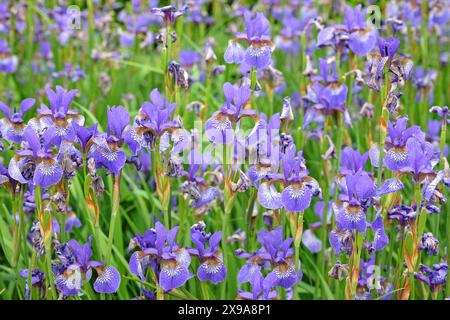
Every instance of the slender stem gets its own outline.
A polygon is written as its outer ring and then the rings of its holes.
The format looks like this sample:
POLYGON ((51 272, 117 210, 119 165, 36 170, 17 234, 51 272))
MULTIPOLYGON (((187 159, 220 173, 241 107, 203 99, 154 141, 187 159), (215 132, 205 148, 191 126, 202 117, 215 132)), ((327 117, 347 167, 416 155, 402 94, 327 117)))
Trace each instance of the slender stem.
POLYGON ((116 223, 119 212, 120 206, 120 185, 121 171, 119 174, 114 176, 113 188, 112 193, 112 207, 110 225, 109 229, 108 244, 108 248, 106 257, 106 261, 109 263, 111 259, 112 249, 116 223))
MULTIPOLYGON (((304 212, 299 212, 297 213, 290 213, 291 229, 292 234, 294 241, 294 246, 295 250, 294 254, 295 260, 295 269, 297 273, 300 271, 299 260, 300 262, 300 249, 301 241, 303 230, 303 226, 304 212)), ((299 287, 297 283, 293 288, 293 299, 299 299, 299 295, 298 291, 299 287)))
POLYGON ((52 267, 52 256, 50 248, 46 248, 45 257, 46 276, 46 280, 48 277, 48 281, 50 285, 50 291, 51 299, 56 301, 57 297, 56 289, 54 281, 52 267))
MULTIPOLYGON (((224 171, 224 201, 223 205, 222 226, 222 243, 225 244, 227 240, 229 227, 229 217, 231 213, 230 203, 231 191, 228 186, 230 182, 231 176, 230 169, 228 161, 228 155, 227 151, 228 145, 223 144, 222 155, 222 159, 224 171)), ((228 256, 228 246, 224 245, 223 248, 223 253, 224 263, 226 267, 229 261, 228 256)), ((221 295, 221 299, 226 299, 226 294, 227 284, 224 280, 222 287, 221 295)))
POLYGON ((33 300, 33 294, 32 277, 32 273, 35 267, 36 263, 36 254, 37 256, 36 250, 32 250, 32 257, 29 264, 28 271, 27 283, 29 290, 29 296, 30 300, 33 300))
POLYGON ((347 300, 351 300, 355 297, 358 280, 361 254, 362 246, 364 235, 360 232, 356 230, 356 237, 353 248, 350 264, 350 274, 347 282, 345 291, 347 300))

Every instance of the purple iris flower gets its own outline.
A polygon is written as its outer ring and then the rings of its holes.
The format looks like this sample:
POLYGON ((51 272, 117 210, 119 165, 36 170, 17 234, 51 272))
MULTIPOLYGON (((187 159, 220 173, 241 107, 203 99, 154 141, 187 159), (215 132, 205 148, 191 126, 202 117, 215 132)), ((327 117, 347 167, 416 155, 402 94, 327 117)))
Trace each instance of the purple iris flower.
POLYGON ((419 246, 419 250, 424 250, 427 255, 437 255, 439 251, 439 239, 435 238, 433 234, 429 232, 425 233, 424 233, 420 239, 419 246))
POLYGON ((56 253, 59 259, 60 264, 52 266, 56 275, 56 286, 59 291, 66 296, 75 295, 82 295, 81 288, 84 281, 90 281, 92 274, 92 269, 96 269, 97 277, 94 283, 94 290, 99 293, 113 293, 117 291, 119 287, 121 279, 119 272, 114 267, 105 265, 104 263, 90 260, 92 253, 91 247, 92 237, 90 236, 87 243, 82 245, 75 240, 71 240, 67 243, 57 246, 56 253))
POLYGON ((372 296, 371 292, 376 291, 376 297, 384 297, 381 299, 385 300, 390 299, 391 294, 392 296, 393 287, 392 283, 389 283, 385 277, 380 276, 377 272, 381 267, 375 264, 375 255, 371 255, 368 261, 360 260, 360 268, 358 281, 357 286, 357 290, 355 298, 357 300, 370 300, 372 296))
POLYGON ((235 33, 236 38, 229 41, 227 49, 224 55, 224 58, 227 63, 244 63, 250 67, 261 69, 268 67, 272 61, 271 57, 274 47, 271 40, 270 33, 270 23, 262 13, 257 13, 253 19, 251 11, 245 11, 244 15, 245 25, 245 33, 235 33), (246 41, 249 45, 246 50, 237 42, 241 40, 246 41))
POLYGON ((40 186, 45 189, 61 180, 63 172, 61 167, 58 163, 51 145, 56 135, 56 129, 52 127, 47 128, 41 138, 30 125, 23 130, 23 139, 27 144, 27 149, 17 151, 15 155, 9 162, 8 171, 11 178, 23 184, 31 182, 36 186, 40 186))
POLYGON ((367 152, 361 155, 358 150, 354 150, 350 147, 347 147, 342 150, 340 168, 340 173, 344 175, 349 174, 354 174, 361 170, 363 170, 369 155, 367 152))
POLYGON ((188 5, 185 5, 181 10, 177 10, 175 6, 171 5, 170 5, 158 8, 153 8, 151 9, 151 13, 162 18, 166 26, 173 26, 176 20, 177 19, 181 16, 185 14, 188 8, 188 5))
POLYGON ((205 127, 205 133, 210 141, 217 144, 228 144, 233 141, 234 133, 234 125, 243 117, 256 117, 256 111, 254 110, 245 109, 245 105, 251 99, 251 89, 247 86, 236 87, 227 82, 223 85, 223 89, 226 101, 221 109, 213 114, 206 122, 205 127))
POLYGON ((321 251, 322 247, 322 242, 314 233, 311 229, 308 229, 303 232, 302 237, 302 242, 308 250, 312 253, 317 253, 321 251))
POLYGON ((0 37, 0 72, 3 73, 12 73, 16 72, 18 65, 18 59, 16 55, 12 55, 10 49, 5 41, 0 37))
POLYGON ((407 172, 411 174, 414 182, 419 183, 422 181, 424 176, 433 174, 434 172, 433 167, 436 162, 436 155, 435 151, 433 147, 429 142, 417 140, 419 139, 409 139, 406 146, 406 150, 408 155, 407 162, 406 166, 399 170, 403 172, 407 172))
POLYGON ((310 124, 313 119, 317 118, 317 114, 327 116, 333 113, 342 112, 344 117, 344 123, 351 127, 351 120, 348 111, 345 106, 348 92, 348 88, 345 84, 339 83, 335 61, 328 61, 324 59, 319 59, 319 75, 312 78, 314 84, 308 86, 306 95, 301 99, 312 107, 306 111, 304 122, 304 129, 310 124))
POLYGON ((388 57, 391 59, 393 59, 395 55, 400 44, 400 40, 397 39, 392 37, 387 38, 389 39, 383 39, 379 38, 378 41, 378 45, 380 53, 382 57, 388 57))
POLYGON ((168 231, 165 228, 161 223, 156 222, 155 229, 148 230, 143 236, 138 234, 133 238, 131 247, 139 247, 140 250, 134 252, 130 258, 129 265, 131 272, 145 281, 145 273, 148 267, 152 269, 158 279, 159 285, 167 292, 171 290, 182 286, 188 280, 194 276, 189 271, 191 259, 187 250, 178 246, 175 242, 175 238, 178 231, 179 227, 175 227, 168 231))
POLYGON ((76 228, 80 228, 81 226, 81 222, 75 213, 76 212, 70 211, 69 211, 66 218, 65 229, 66 232, 68 233, 72 233, 74 227, 76 228))
POLYGON ((361 170, 354 174, 350 174, 345 177, 345 185, 343 190, 347 197, 346 200, 337 202, 334 207, 336 215, 336 220, 338 223, 340 229, 356 230, 365 233, 366 229, 366 213, 368 205, 370 205, 372 199, 376 194, 376 190, 374 182, 368 173, 361 170))
POLYGON ((374 47, 376 43, 377 37, 376 30, 368 28, 365 18, 365 13, 363 13, 362 7, 361 3, 354 8, 349 7, 351 6, 346 6, 346 11, 344 17, 344 22, 346 26, 349 33, 348 44, 349 47, 356 55, 363 56, 370 52, 374 47))
POLYGON ((186 181, 180 186, 180 190, 184 193, 190 196, 193 201, 192 207, 199 213, 203 213, 214 200, 218 198, 219 194, 219 190, 215 187, 208 185, 206 181, 202 177, 212 160, 210 156, 198 154, 195 150, 192 150, 189 156, 189 164, 188 171, 181 170, 181 176, 186 177, 186 181))
POLYGON ((26 112, 35 105, 35 99, 31 98, 27 98, 21 102, 19 112, 15 110, 13 114, 11 114, 10 108, 2 102, 0 100, 0 110, 4 113, 5 117, 0 120, 0 129, 2 137, 11 142, 18 143, 22 141, 23 132, 25 125, 23 117, 26 112))
POLYGON ((395 204, 393 208, 389 210, 388 209, 387 215, 389 219, 394 220, 398 220, 401 226, 406 226, 411 224, 414 223, 416 216, 416 205, 410 206, 405 205, 401 204, 395 204))
POLYGON ((264 113, 260 113, 258 121, 253 130, 246 139, 246 142, 249 153, 249 162, 256 165, 249 168, 248 175, 254 184, 257 185, 257 181, 264 177, 268 172, 269 168, 273 170, 278 169, 279 153, 278 155, 280 140, 279 133, 281 122, 279 113, 276 113, 268 119, 264 113))
POLYGON ((91 139, 97 135, 97 132, 98 124, 95 124, 89 128, 80 125, 74 122, 75 123, 72 123, 73 128, 74 128, 78 143, 79 143, 81 151, 83 154, 87 154, 88 151, 90 146, 91 139))
POLYGON ((371 227, 374 233, 374 238, 373 242, 375 251, 379 251, 382 250, 389 242, 389 238, 385 232, 384 225, 382 218, 383 217, 379 214, 378 213, 374 221, 372 222, 371 227))
POLYGON ((84 117, 74 110, 70 110, 70 105, 78 90, 71 90, 67 92, 64 88, 56 85, 56 91, 54 91, 50 88, 45 89, 49 101, 50 109, 44 104, 38 109, 39 117, 32 119, 36 126, 43 128, 54 127, 56 134, 53 142, 58 148, 63 140, 71 141, 75 141, 76 135, 71 123, 75 122, 80 125, 84 125, 84 117))
POLYGON ((244 291, 240 289, 238 291, 238 295, 237 300, 272 300, 277 298, 278 294, 277 290, 271 290, 274 284, 273 277, 266 276, 266 278, 264 278, 261 272, 257 271, 251 275, 249 281, 252 288, 251 292, 244 291))
POLYGON ((290 145, 282 156, 282 166, 283 174, 273 173, 266 175, 268 181, 260 184, 258 190, 258 200, 263 207, 274 210, 283 207, 288 211, 293 212, 300 212, 306 210, 309 206, 313 196, 319 196, 321 192, 318 182, 313 178, 309 176, 306 168, 305 161, 302 155, 302 151, 296 152, 294 143, 290 145), (280 194, 274 186, 275 182, 281 182, 286 186, 280 194))
MULTIPOLYGON (((395 171, 399 171, 408 166, 408 160, 409 154, 406 146, 409 139, 415 138, 421 141, 425 141, 425 133, 422 132, 419 126, 412 126, 407 128, 408 117, 400 117, 394 122, 388 122, 388 132, 385 143, 386 150, 383 164, 389 169, 395 171)), ((374 144, 369 151, 371 162, 375 167, 379 167, 379 150, 378 146, 374 144)))
POLYGON ((347 255, 351 255, 353 248, 354 236, 354 232, 351 230, 343 229, 336 228, 336 229, 331 231, 329 235, 329 241, 331 245, 335 252, 335 255, 338 256, 341 251, 347 255))
POLYGON ((437 78, 438 74, 436 70, 424 70, 421 66, 417 66, 415 72, 414 79, 414 84, 417 89, 416 102, 419 102, 428 98, 428 104, 432 105, 434 101, 434 84, 437 78))
POLYGON ((415 278, 423 282, 430 287, 431 291, 434 293, 439 291, 447 281, 448 271, 448 267, 447 263, 442 263, 438 264, 434 264, 431 268, 425 265, 419 265, 419 271, 414 274, 415 278))
POLYGON ((122 148, 126 134, 125 135, 125 130, 129 123, 130 117, 128 111, 121 106, 116 107, 112 107, 108 108, 107 115, 108 119, 107 134, 98 134, 92 138, 93 144, 89 150, 88 157, 93 157, 97 167, 104 167, 117 176, 126 162, 126 155, 122 148))
POLYGON ((372 50, 376 44, 377 38, 377 31, 367 26, 365 18, 365 14, 362 9, 362 5, 361 4, 353 8, 347 5, 344 17, 344 25, 332 25, 320 31, 318 35, 318 47, 333 46, 336 52, 338 51, 342 51, 348 46, 353 53, 360 56, 364 56, 372 50))
POLYGON ((131 151, 135 154, 143 148, 149 149, 153 149, 156 143, 156 139, 161 137, 165 132, 169 132, 180 127, 179 121, 171 120, 171 116, 177 105, 177 103, 170 104, 159 92, 158 89, 153 89, 150 95, 150 102, 144 102, 141 106, 139 113, 136 117, 132 126, 125 134, 125 140, 131 151))
MULTIPOLYGON (((31 275, 31 284, 33 288, 38 288, 40 293, 39 297, 43 297, 45 294, 45 274, 41 271, 38 269, 33 269, 31 275)), ((25 292, 25 300, 29 300, 30 298, 30 293, 31 291, 28 285, 28 279, 29 271, 28 269, 24 269, 20 271, 20 276, 24 279, 26 291, 25 292)))
POLYGON ((255 273, 260 273, 261 266, 272 266, 272 271, 269 272, 265 279, 271 284, 271 287, 281 286, 287 289, 293 286, 304 276, 300 270, 296 273, 294 259, 294 251, 292 247, 293 240, 290 238, 283 240, 283 231, 281 226, 270 232, 263 228, 258 234, 258 240, 262 247, 255 252, 250 254, 241 250, 236 254, 240 257, 247 258, 249 262, 241 268, 238 277, 239 282, 252 282, 255 273))
POLYGON ((450 125, 450 118, 449 120, 450 110, 448 107, 449 106, 441 106, 443 107, 437 106, 432 106, 429 111, 433 113, 436 113, 444 122, 447 121, 450 125))
POLYGON ((197 248, 195 249, 188 249, 190 254, 198 256, 201 264, 200 265, 197 272, 197 276, 200 281, 206 281, 208 280, 215 284, 222 282, 225 279, 227 272, 226 268, 223 262, 223 256, 219 248, 219 244, 221 241, 222 235, 222 231, 215 232, 214 234, 206 233, 206 228, 205 223, 201 222, 191 227, 191 240, 197 248), (207 243, 209 243, 209 247, 206 248, 207 243))
POLYGON ((187 67, 191 67, 196 64, 200 62, 202 57, 200 53, 196 51, 186 50, 184 50, 179 53, 179 61, 182 66, 187 67))

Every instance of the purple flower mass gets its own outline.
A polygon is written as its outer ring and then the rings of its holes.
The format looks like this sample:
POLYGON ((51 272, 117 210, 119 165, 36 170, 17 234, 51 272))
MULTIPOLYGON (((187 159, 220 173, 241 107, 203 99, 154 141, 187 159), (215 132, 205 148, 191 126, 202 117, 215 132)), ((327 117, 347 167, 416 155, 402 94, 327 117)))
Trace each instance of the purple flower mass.
MULTIPOLYGON (((177 300, 183 307, 165 309, 163 315, 203 313, 184 300, 450 300, 450 230, 449 189, 450 185, 449 144, 450 111, 448 107, 450 7, 446 0, 344 1, 290 0, 222 1, 89 1, 74 5, 60 1, 0 0, 0 299, 49 300, 177 300)), ((245 316, 275 313, 270 301, 255 306, 245 301, 228 309, 245 316)))

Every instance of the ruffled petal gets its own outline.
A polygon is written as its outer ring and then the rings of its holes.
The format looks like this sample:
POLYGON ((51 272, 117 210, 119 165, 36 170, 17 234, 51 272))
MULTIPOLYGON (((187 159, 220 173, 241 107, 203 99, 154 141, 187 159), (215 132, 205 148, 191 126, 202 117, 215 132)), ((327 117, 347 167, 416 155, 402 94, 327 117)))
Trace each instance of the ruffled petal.
POLYGON ((380 196, 380 195, 392 193, 402 190, 404 187, 403 183, 398 179, 396 178, 392 178, 384 181, 384 182, 381 186, 377 191, 377 195, 380 196))
POLYGON ((107 266, 105 267, 101 267, 97 268, 98 276, 94 283, 94 290, 99 293, 115 293, 118 289, 120 285, 121 279, 120 274, 117 269, 111 266, 107 266))
POLYGON ((244 50, 242 46, 238 43, 235 41, 230 40, 228 43, 228 46, 225 52, 224 57, 225 62, 230 63, 228 64, 234 63, 238 64, 241 63, 244 58, 244 50))
POLYGON ((303 232, 302 238, 302 242, 307 248, 307 249, 313 253, 317 253, 321 251, 322 245, 322 243, 320 239, 316 237, 314 233, 309 229, 308 229, 303 232))
POLYGON ((58 183, 62 177, 63 171, 60 165, 53 159, 45 159, 37 165, 35 171, 33 179, 33 183, 42 187, 43 188, 47 188, 54 184, 58 183))
POLYGON ((197 271, 197 275, 200 281, 206 281, 208 280, 215 284, 222 282, 225 278, 227 273, 226 269, 224 265, 222 255, 221 255, 209 258, 204 262, 200 266, 197 271))
POLYGON ((309 207, 312 197, 312 193, 310 189, 304 184, 300 183, 296 183, 289 186, 282 191, 281 196, 282 201, 283 205, 287 211, 294 212, 300 212, 305 210, 309 207))
POLYGON ((265 182, 261 183, 258 189, 258 199, 260 203, 264 208, 273 210, 281 208, 283 204, 281 200, 281 194, 277 191, 273 185, 269 185, 269 183, 265 182))
POLYGON ((245 52, 245 56, 244 57, 245 61, 249 66, 254 67, 258 69, 262 69, 270 65, 271 61, 271 55, 272 51, 271 51, 270 47, 264 46, 258 46, 250 45, 245 52))
POLYGON ((159 281, 159 285, 167 292, 171 290, 182 286, 186 281, 192 277, 188 269, 182 266, 176 262, 170 262, 162 268, 160 274, 159 281))

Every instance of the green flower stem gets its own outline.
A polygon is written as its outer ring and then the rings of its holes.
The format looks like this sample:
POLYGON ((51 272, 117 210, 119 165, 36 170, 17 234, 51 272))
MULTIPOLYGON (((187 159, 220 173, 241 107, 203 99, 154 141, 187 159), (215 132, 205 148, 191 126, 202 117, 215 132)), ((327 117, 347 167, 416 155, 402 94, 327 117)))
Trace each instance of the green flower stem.
MULTIPOLYGON (((224 265, 228 266, 229 259, 228 254, 229 254, 227 244, 226 246, 229 229, 229 221, 231 213, 232 203, 232 196, 230 187, 231 185, 231 168, 228 162, 228 145, 223 144, 222 155, 223 169, 224 167, 223 180, 224 200, 223 204, 222 225, 222 235, 223 253, 224 265)), ((225 280, 222 285, 221 298, 222 300, 226 298, 227 290, 227 283, 225 280)))
POLYGON ((251 241, 253 238, 253 233, 254 233, 252 220, 254 205, 256 199, 257 193, 257 189, 252 187, 249 202, 249 204, 247 208, 246 217, 246 228, 247 226, 246 235, 246 246, 248 251, 251 251, 255 248, 251 247, 253 246, 253 241, 251 241))
MULTIPOLYGON (((328 231, 327 226, 329 205, 330 197, 329 172, 329 165, 328 160, 323 160, 323 182, 324 184, 322 189, 324 205, 323 210, 323 215, 321 233, 321 239, 323 244, 327 243, 328 231)), ((327 149, 327 142, 326 137, 328 133, 328 124, 330 120, 329 117, 325 117, 324 122, 324 134, 322 140, 321 150, 321 154, 325 153, 327 149)), ((318 261, 320 270, 322 275, 326 275, 325 250, 326 245, 323 245, 322 248, 321 253, 318 257, 318 261)))
POLYGON ((36 217, 40 224, 41 235, 42 235, 45 247, 45 276, 46 288, 50 287, 50 292, 47 292, 47 298, 49 294, 49 298, 54 300, 57 299, 57 295, 54 280, 51 263, 51 259, 52 234, 53 232, 51 227, 52 223, 51 215, 47 216, 43 209, 41 186, 36 186, 34 191, 36 208, 36 217))
POLYGON ((14 267, 18 269, 18 263, 20 256, 20 248, 23 230, 24 219, 23 202, 23 187, 21 184, 19 194, 14 193, 13 210, 13 221, 14 225, 13 242, 13 259, 14 267), (16 222, 17 216, 17 212, 19 215, 19 223, 16 222))
POLYGON ((350 262, 350 273, 348 277, 346 286, 345 291, 347 300, 353 300, 355 297, 357 286, 359 274, 360 262, 362 247, 364 236, 361 232, 356 231, 356 237, 355 241, 353 245, 353 249, 350 262))
POLYGON ((30 300, 33 300, 34 296, 33 292, 32 279, 32 273, 35 267, 36 263, 36 256, 37 254, 35 250, 33 248, 32 251, 32 257, 29 264, 28 271, 27 284, 30 291, 30 296, 29 294, 30 300))
POLYGON ((170 74, 168 68, 170 62, 171 56, 172 41, 170 33, 171 33, 171 27, 169 23, 166 27, 166 39, 164 60, 163 67, 163 72, 165 75, 165 83, 166 93, 169 97, 170 95, 170 74))
MULTIPOLYGON (((289 218, 291 226, 291 231, 294 242, 294 249, 295 247, 294 258, 295 268, 297 275, 300 270, 300 264, 299 266, 300 257, 300 249, 303 230, 304 212, 286 212, 286 215, 289 215, 289 218)), ((299 286, 297 283, 293 288, 293 299, 299 299, 299 286)))
POLYGON ((120 171, 118 175, 114 175, 113 179, 112 202, 112 207, 110 223, 108 241, 108 247, 107 251, 106 260, 109 264, 111 261, 112 249, 114 237, 117 218, 119 213, 120 205, 120 181, 121 175, 120 171))

